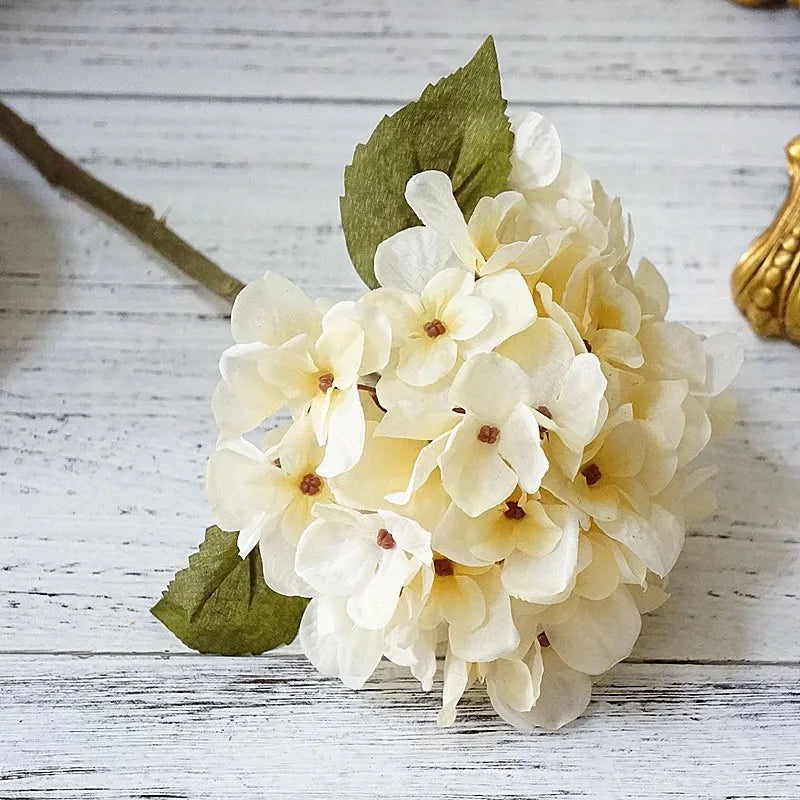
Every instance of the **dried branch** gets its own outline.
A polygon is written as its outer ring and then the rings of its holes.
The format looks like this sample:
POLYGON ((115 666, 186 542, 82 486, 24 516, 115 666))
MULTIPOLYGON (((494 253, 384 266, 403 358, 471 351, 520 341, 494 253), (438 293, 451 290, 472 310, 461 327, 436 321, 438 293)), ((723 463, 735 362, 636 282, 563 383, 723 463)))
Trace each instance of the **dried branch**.
POLYGON ((0 135, 8 144, 29 161, 53 187, 62 187, 113 219, 141 241, 151 247, 188 276, 222 297, 232 302, 244 284, 230 275, 167 227, 163 219, 157 219, 151 207, 129 198, 99 180, 57 150, 38 134, 35 128, 6 105, 0 102, 0 135))

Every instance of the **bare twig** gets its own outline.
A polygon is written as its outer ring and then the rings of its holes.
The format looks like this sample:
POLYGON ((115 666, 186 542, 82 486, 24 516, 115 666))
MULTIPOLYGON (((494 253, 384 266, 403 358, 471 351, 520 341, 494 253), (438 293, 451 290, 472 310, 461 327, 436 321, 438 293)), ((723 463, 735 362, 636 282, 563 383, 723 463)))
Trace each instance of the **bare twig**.
POLYGON ((358 390, 369 394, 376 406, 382 411, 386 412, 386 408, 383 407, 379 401, 377 391, 375 387, 370 385, 364 384, 357 384, 358 390))
POLYGON ((215 293, 232 302, 244 284, 230 275, 167 227, 163 219, 157 219, 151 207, 129 198, 99 180, 57 150, 38 134, 35 128, 6 105, 0 102, 0 136, 31 163, 53 187, 61 187, 79 197, 96 209, 108 215, 141 241, 148 245, 183 272, 215 293))

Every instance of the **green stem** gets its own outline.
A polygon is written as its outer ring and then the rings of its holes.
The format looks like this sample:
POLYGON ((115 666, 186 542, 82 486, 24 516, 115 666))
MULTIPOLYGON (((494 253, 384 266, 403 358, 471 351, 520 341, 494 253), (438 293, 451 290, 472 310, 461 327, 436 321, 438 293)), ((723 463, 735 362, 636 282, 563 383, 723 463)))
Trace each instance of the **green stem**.
POLYGON ((6 105, 0 101, 0 136, 19 153, 54 187, 62 187, 113 219, 142 242, 146 244, 187 275, 218 295, 232 302, 244 285, 241 281, 230 275, 167 227, 163 219, 157 218, 153 209, 126 196, 99 180, 71 160, 39 135, 35 128, 6 105))

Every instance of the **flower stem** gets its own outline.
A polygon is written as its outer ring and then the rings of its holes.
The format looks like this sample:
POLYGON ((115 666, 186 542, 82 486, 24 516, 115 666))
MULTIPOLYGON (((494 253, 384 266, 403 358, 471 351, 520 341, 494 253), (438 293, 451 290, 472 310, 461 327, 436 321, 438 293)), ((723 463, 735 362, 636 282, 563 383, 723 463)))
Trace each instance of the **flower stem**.
POLYGON ((62 187, 113 219, 142 242, 149 246, 187 275, 222 297, 232 302, 244 285, 241 281, 230 275, 167 227, 163 219, 156 218, 153 209, 124 195, 96 178, 56 149, 39 134, 34 127, 0 101, 0 136, 29 162, 55 188, 62 187))

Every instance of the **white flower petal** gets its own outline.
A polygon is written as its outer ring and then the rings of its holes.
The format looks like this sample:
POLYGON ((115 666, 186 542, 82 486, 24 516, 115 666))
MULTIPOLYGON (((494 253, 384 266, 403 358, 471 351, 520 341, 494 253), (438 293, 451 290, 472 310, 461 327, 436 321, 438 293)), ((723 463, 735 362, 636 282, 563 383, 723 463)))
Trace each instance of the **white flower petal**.
POLYGON ((365 583, 363 587, 348 599, 347 610, 350 617, 357 626, 371 630, 382 629, 390 622, 397 608, 400 592, 408 577, 410 569, 407 557, 400 551, 396 549, 384 552, 379 561, 376 571, 365 583))
POLYGON ((499 455, 515 470, 521 488, 528 493, 538 492, 543 477, 547 471, 549 464, 541 446, 538 421, 531 409, 519 403, 511 413, 503 426, 498 446, 499 455))
POLYGON ((548 626, 546 632, 551 646, 564 663, 578 671, 593 675, 602 674, 620 661, 629 656, 641 629, 641 614, 626 587, 619 587, 613 594, 600 601, 581 600, 578 610, 570 619, 558 624, 548 626))
POLYGON ((514 134, 514 144, 511 157, 512 169, 509 181, 511 185, 522 190, 538 189, 550 185, 557 177, 561 168, 561 143, 555 126, 546 118, 535 112, 528 112, 523 118, 511 121, 514 134))
POLYGON ((336 390, 330 406, 327 442, 324 459, 317 468, 317 474, 328 477, 339 475, 352 468, 359 460, 363 451, 365 432, 365 423, 364 414, 357 388, 352 385, 349 389, 342 391, 336 390))
POLYGON ((414 492, 426 482, 438 465, 438 460, 446 447, 450 434, 446 433, 432 441, 421 450, 416 462, 410 479, 405 491, 389 494, 386 499, 390 502, 397 505, 404 505, 409 502, 414 492))
POLYGON ((398 377, 413 386, 424 386, 432 384, 449 373, 455 364, 458 356, 458 345, 450 337, 444 335, 433 338, 425 336, 408 339, 401 345, 399 352, 399 360, 396 370, 398 377))
POLYGON ((505 500, 517 486, 517 477, 514 471, 508 467, 498 453, 497 446, 477 441, 479 426, 472 419, 467 419, 450 434, 446 448, 439 459, 443 486, 452 499, 469 515, 474 517, 505 500))
POLYGON ((378 516, 382 519, 387 530, 392 534, 397 546, 407 553, 411 554, 423 564, 430 566, 433 558, 431 547, 431 534, 416 521, 397 514, 389 510, 383 509, 378 512, 378 516))
POLYGON ((299 334, 307 333, 313 337, 318 333, 320 325, 320 314, 305 293, 290 281, 269 270, 263 277, 245 286, 235 299, 231 315, 231 327, 234 340, 238 343, 259 342, 270 345, 278 345, 299 334))
POLYGON ((470 666, 465 660, 458 657, 448 648, 445 658, 443 684, 443 706, 437 717, 437 725, 441 727, 449 727, 455 721, 456 707, 458 702, 470 683, 470 666))
POLYGON ((296 548, 277 530, 273 530, 269 525, 261 536, 260 545, 260 553, 264 579, 267 585, 274 591, 287 596, 302 596, 309 597, 314 593, 312 589, 295 571, 296 548))
POLYGON ((465 357, 480 352, 487 352, 521 331, 529 328, 536 318, 537 314, 533 299, 522 275, 516 270, 509 269, 496 274, 481 278, 475 285, 475 295, 489 303, 491 314, 490 321, 465 344, 465 357))
POLYGON ((467 267, 472 270, 483 262, 483 258, 471 240, 463 215, 453 195, 452 185, 449 176, 443 172, 428 170, 413 175, 407 183, 405 193, 406 200, 423 224, 432 228, 449 240, 454 251, 467 267))
POLYGON ((493 319, 493 307, 480 296, 463 296, 452 299, 445 307, 441 319, 449 337, 457 341, 468 340, 481 333, 493 319))
POLYGON ((503 719, 518 728, 524 730, 531 730, 537 727, 553 730, 559 729, 581 715, 588 705, 591 697, 591 680, 589 676, 574 670, 564 664, 551 647, 541 649, 541 653, 544 667, 539 696, 534 706, 526 713, 516 712, 508 706, 494 704, 495 708, 503 719))
POLYGON ((375 435, 377 424, 369 421, 366 425, 366 438, 363 453, 356 465, 346 472, 338 475, 330 480, 331 489, 338 503, 362 510, 374 510, 386 506, 385 499, 387 494, 401 492, 406 488, 423 445, 421 441, 384 437, 375 435))
POLYGON ((362 297, 362 302, 342 301, 332 306, 323 319, 323 328, 330 324, 330 320, 336 317, 341 316, 356 323, 362 330, 364 334, 364 339, 361 362, 357 370, 359 374, 367 374, 381 370, 388 362, 392 339, 392 330, 389 318, 378 309, 374 308, 370 303, 364 303, 362 297))
POLYGON ((533 557, 520 550, 514 551, 506 560, 503 567, 502 579, 505 589, 513 596, 525 601, 546 605, 559 603, 567 598, 575 585, 577 566, 579 535, 578 517, 566 507, 554 506, 550 508, 549 514, 562 530, 562 535, 557 545, 549 554, 539 557, 533 557))
POLYGON ((483 623, 474 630, 467 632, 450 627, 450 646, 454 653, 465 660, 478 662, 491 661, 509 653, 519 645, 519 633, 512 618, 509 597, 502 585, 499 567, 493 567, 483 573, 472 577, 483 592, 486 605, 486 617, 483 623))
POLYGON ((456 373, 450 393, 450 398, 453 407, 462 407, 474 413, 480 420, 482 425, 492 423, 496 425, 503 422, 519 403, 525 403, 528 398, 528 381, 525 374, 515 362, 496 353, 479 353, 468 360, 456 373))
POLYGON ((671 570, 677 560, 683 546, 685 535, 684 527, 677 517, 658 504, 653 504, 649 520, 632 512, 621 513, 617 518, 609 520, 596 519, 597 524, 607 535, 623 544, 642 560, 648 569, 663 577, 671 570))
POLYGON ((662 321, 667 312, 669 304, 669 292, 667 284, 660 272, 648 259, 642 257, 635 274, 635 284, 638 291, 643 312, 651 315, 657 319, 662 321))
POLYGON ((307 528, 298 545, 295 563, 296 573, 318 592, 335 596, 347 596, 358 590, 368 579, 374 571, 379 552, 378 546, 359 536, 352 528, 319 518, 307 528))
POLYGON ((460 261, 454 252, 449 239, 430 227, 418 226, 401 231, 379 244, 376 250, 374 264, 376 277, 380 286, 400 289, 419 295, 431 278, 442 270, 454 267, 463 268, 460 261))
POLYGON ((495 698, 501 703, 519 712, 528 712, 534 703, 534 688, 530 670, 525 663, 520 660, 511 660, 502 658, 493 662, 486 678, 487 692, 494 706, 495 698))

